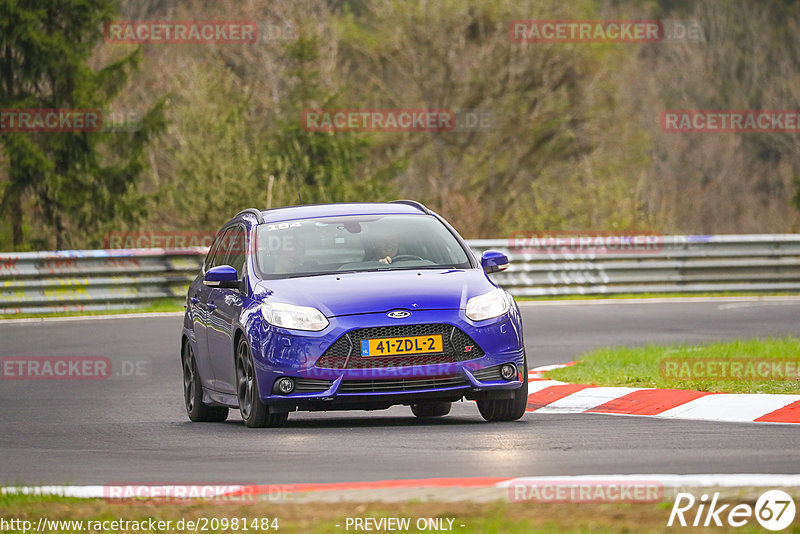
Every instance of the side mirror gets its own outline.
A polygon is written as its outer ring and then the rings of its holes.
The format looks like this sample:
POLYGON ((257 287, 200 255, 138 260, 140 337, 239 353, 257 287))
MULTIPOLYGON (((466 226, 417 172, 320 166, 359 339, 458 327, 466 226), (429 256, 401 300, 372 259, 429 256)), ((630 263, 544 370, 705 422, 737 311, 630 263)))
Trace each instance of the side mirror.
POLYGON ((509 261, 507 256, 502 252, 494 250, 486 250, 482 255, 481 260, 481 264, 485 272, 489 274, 506 270, 509 266, 509 261))
POLYGON ((240 286, 238 273, 236 269, 227 265, 221 265, 209 269, 205 274, 204 281, 203 283, 207 286, 213 287, 238 289, 240 286))

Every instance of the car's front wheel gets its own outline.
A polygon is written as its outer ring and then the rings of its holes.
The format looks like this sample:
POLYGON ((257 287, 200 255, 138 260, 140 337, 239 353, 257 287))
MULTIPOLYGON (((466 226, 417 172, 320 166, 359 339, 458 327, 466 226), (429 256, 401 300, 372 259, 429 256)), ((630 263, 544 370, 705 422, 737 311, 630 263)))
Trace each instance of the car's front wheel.
POLYGON ((524 414, 527 406, 528 388, 527 363, 524 364, 523 382, 522 386, 514 392, 512 399, 492 400, 485 399, 477 401, 478 408, 483 418, 488 422, 511 421, 520 419, 524 414))
POLYGON ((229 411, 227 407, 209 406, 202 402, 202 388, 200 376, 197 369, 196 361, 191 344, 187 341, 184 345, 182 358, 183 374, 183 385, 185 406, 190 420, 194 422, 221 422, 226 420, 229 411))
POLYGON ((261 401, 251 351, 245 337, 241 338, 237 347, 236 365, 237 387, 237 394, 241 416, 247 426, 251 428, 274 427, 282 426, 288 419, 288 412, 269 413, 269 408, 261 401))
POLYGON ((447 415, 451 409, 452 403, 445 401, 431 401, 429 402, 423 402, 411 405, 412 412, 416 417, 420 418, 439 417, 447 415))

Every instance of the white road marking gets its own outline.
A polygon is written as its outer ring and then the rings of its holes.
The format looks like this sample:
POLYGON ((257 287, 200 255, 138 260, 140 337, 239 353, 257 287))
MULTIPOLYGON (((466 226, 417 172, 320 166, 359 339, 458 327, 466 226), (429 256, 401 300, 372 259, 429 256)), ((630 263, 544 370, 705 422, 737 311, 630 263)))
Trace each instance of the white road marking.
POLYGON ((734 422, 750 422, 800 399, 800 395, 772 394, 714 394, 701 397, 656 415, 655 417, 734 422))
MULTIPOLYGON (((646 482, 659 484, 665 488, 677 488, 683 490, 694 488, 774 488, 778 487, 791 488, 800 488, 800 475, 789 474, 736 473, 732 474, 603 474, 556 476, 526 476, 505 479, 494 483, 487 483, 485 487, 491 488, 504 489, 520 485, 543 483, 563 483, 567 485, 583 484, 632 483, 640 484, 646 482)), ((13 486, 0 488, 0 494, 18 494, 51 495, 80 498, 110 498, 108 486, 49 485, 47 486, 13 486)), ((357 491, 357 499, 363 499, 381 489, 371 485, 369 489, 357 491)), ((432 486, 422 480, 417 488, 426 492, 435 487, 437 478, 432 486)), ((386 480, 386 490, 397 491, 393 486, 394 480, 386 480)), ((320 490, 311 493, 323 498, 330 491, 320 490)), ((181 486, 157 486, 165 490, 181 486)), ((358 490, 358 483, 354 483, 353 491, 358 490)), ((338 488, 337 495, 346 490, 338 488)))
POLYGON ((609 387, 591 387, 576 392, 538 409, 535 413, 581 413, 633 392, 638 391, 645 388, 609 387))

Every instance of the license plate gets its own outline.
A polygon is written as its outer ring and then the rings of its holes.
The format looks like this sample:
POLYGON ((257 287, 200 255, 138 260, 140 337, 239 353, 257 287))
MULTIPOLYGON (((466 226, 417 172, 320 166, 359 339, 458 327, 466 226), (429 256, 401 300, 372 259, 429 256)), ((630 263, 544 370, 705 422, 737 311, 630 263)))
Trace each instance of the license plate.
POLYGON ((436 333, 436 335, 370 339, 361 341, 361 357, 389 356, 409 354, 430 353, 443 352, 443 344, 442 335, 436 333))

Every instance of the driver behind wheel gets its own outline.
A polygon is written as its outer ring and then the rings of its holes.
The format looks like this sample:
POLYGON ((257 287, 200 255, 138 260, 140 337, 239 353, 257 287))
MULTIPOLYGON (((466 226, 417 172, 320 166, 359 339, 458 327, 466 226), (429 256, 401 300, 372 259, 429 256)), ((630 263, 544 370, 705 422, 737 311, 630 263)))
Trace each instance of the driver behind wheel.
POLYGON ((290 274, 302 272, 306 257, 306 243, 302 236, 294 235, 280 241, 280 247, 272 251, 276 258, 274 272, 277 274, 290 274))
POLYGON ((393 260, 393 257, 397 256, 399 249, 399 240, 396 235, 388 234, 380 237, 377 241, 375 248, 379 263, 391 264, 393 260))

